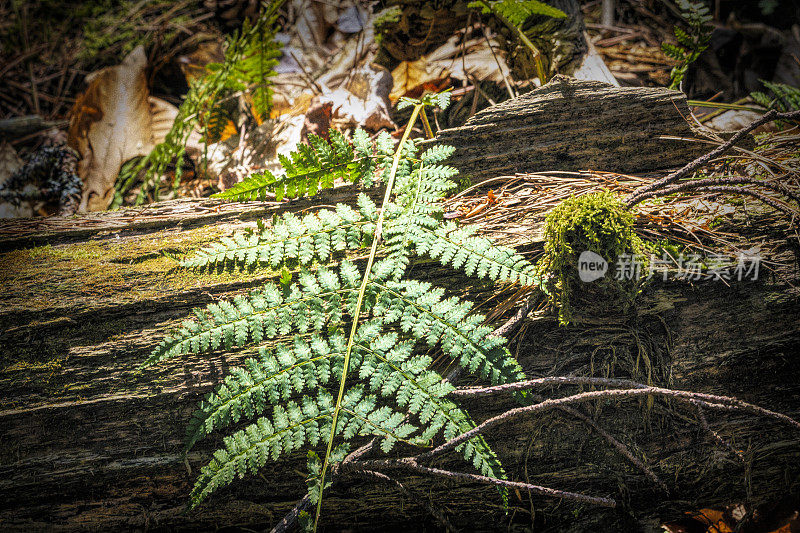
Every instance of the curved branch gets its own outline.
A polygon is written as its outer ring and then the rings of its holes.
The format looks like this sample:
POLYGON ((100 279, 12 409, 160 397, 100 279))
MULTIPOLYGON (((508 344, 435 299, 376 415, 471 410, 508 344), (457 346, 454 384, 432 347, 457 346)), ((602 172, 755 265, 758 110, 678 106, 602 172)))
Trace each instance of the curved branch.
POLYGON ((347 474, 374 480, 378 480, 384 482, 395 485, 403 494, 419 503, 441 524, 448 533, 455 533, 457 530, 446 517, 444 513, 433 505, 422 496, 404 486, 402 483, 380 472, 364 469, 355 469, 347 474))
POLYGON ((474 474, 456 472, 423 466, 417 463, 414 458, 393 460, 374 460, 348 463, 347 465, 341 464, 342 468, 348 471, 356 471, 365 469, 378 470, 408 470, 450 479, 495 485, 508 488, 526 490, 543 496, 568 499, 599 506, 613 508, 617 506, 617 502, 609 498, 599 497, 559 490, 527 483, 511 481, 474 474))
MULTIPOLYGON (((566 405, 604 398, 626 398, 653 395, 669 397, 681 400, 686 400, 706 408, 729 410, 741 410, 783 421, 800 429, 800 423, 788 416, 762 408, 734 398, 708 394, 673 390, 637 384, 638 388, 601 390, 585 392, 562 398, 546 400, 537 404, 512 409, 485 421, 471 430, 454 438, 432 450, 416 456, 418 460, 433 458, 455 448, 460 444, 501 424, 531 413, 542 412, 566 405)), ((533 386, 540 385, 542 380, 533 380, 508 385, 515 385, 498 391, 496 386, 484 389, 489 394, 531 388, 531 381, 536 382, 533 386)), ((603 378, 560 378, 563 384, 596 384, 607 384, 616 380, 607 380, 603 378)))
POLYGON ((649 198, 657 196, 665 196, 670 194, 689 190, 702 189, 703 187, 714 186, 753 185, 765 188, 786 196, 792 200, 800 204, 800 196, 781 184, 749 177, 741 176, 721 178, 711 178, 688 181, 670 186, 661 190, 653 191, 642 195, 638 201, 642 201, 649 198))
POLYGON ((626 202, 626 206, 630 208, 642 201, 647 193, 662 189, 671 184, 690 174, 699 168, 707 164, 713 159, 725 153, 752 131, 758 127, 774 120, 795 120, 800 119, 800 110, 786 113, 779 113, 774 110, 770 110, 745 128, 739 131, 726 142, 713 150, 689 163, 680 169, 670 174, 664 178, 644 187, 639 188, 626 202))

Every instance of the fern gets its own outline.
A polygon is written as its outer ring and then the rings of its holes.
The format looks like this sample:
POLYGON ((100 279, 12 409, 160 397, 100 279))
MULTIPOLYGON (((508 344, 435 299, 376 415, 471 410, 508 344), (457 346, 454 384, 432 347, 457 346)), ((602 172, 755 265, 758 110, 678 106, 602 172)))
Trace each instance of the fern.
POLYGON ((671 89, 677 89, 684 78, 690 64, 697 60, 702 52, 708 47, 711 37, 711 28, 708 24, 712 19, 709 9, 703 2, 694 2, 687 0, 678 0, 678 5, 681 10, 682 17, 689 27, 689 32, 674 26, 674 33, 678 44, 662 43, 662 52, 679 63, 671 70, 671 89))
MULTIPOLYGON (((226 102, 240 91, 253 103, 254 112, 266 117, 271 106, 272 92, 269 79, 276 74, 273 69, 280 54, 279 44, 276 40, 278 10, 285 0, 278 0, 270 3, 252 24, 246 20, 241 30, 227 38, 224 62, 206 64, 206 75, 190 81, 189 90, 165 139, 135 165, 124 170, 118 178, 113 207, 121 206, 125 194, 134 184, 140 175, 145 176, 134 204, 140 205, 151 191, 158 200, 160 180, 170 165, 175 165, 175 175, 172 186, 176 188, 182 176, 182 165, 186 158, 186 145, 193 131, 200 130, 203 144, 217 141, 231 117, 231 110, 226 107, 226 102)), ((204 151, 203 160, 207 157, 204 151)))
MULTIPOLYGON (((471 231, 443 221, 441 200, 454 186, 455 169, 442 164, 454 149, 436 145, 420 155, 414 142, 403 140, 392 158, 392 138, 381 134, 373 143, 359 130, 350 141, 335 133, 329 143, 317 138, 281 163, 285 173, 280 177, 253 176, 225 197, 242 200, 266 196, 267 191, 290 198, 313 193, 339 179, 367 185, 384 180, 388 191, 381 210, 362 193, 355 209, 342 205, 300 217, 288 213, 255 230, 225 238, 184 260, 182 267, 235 269, 264 267, 277 271, 300 270, 246 294, 199 309, 153 350, 143 367, 188 354, 207 354, 217 350, 258 350, 235 369, 200 403, 187 428, 186 451, 209 434, 246 422, 250 424, 228 435, 200 474, 191 495, 190 506, 197 505, 219 488, 293 451, 328 445, 323 461, 313 450, 309 451, 309 495, 320 505, 329 465, 342 460, 352 440, 360 436, 378 437, 385 453, 399 442, 418 447, 432 446, 438 439, 451 439, 476 427, 468 413, 448 397, 454 387, 432 368, 431 348, 440 350, 461 367, 495 385, 520 380, 524 375, 501 337, 493 336, 482 315, 472 312, 472 305, 426 282, 408 278, 408 268, 415 259, 433 259, 473 276, 531 285, 539 284, 532 265, 515 251, 474 235, 471 231), (368 246, 372 249, 366 265, 349 261, 347 254, 368 246), (380 243, 380 257, 373 262, 380 243)), ((456 448, 482 475, 503 478, 506 473, 484 437, 475 436, 456 448)), ((414 117, 424 104, 417 102, 414 117)))
POLYGON ((415 242, 417 254, 426 254, 433 259, 439 260, 443 265, 463 270, 467 275, 499 281, 518 282, 523 285, 537 285, 537 277, 534 267, 512 249, 495 245, 489 239, 473 236, 474 228, 460 228, 451 222, 432 230, 424 231, 415 242))
POLYGON ((330 144, 318 136, 310 135, 310 145, 300 145, 298 151, 291 153, 289 157, 279 156, 280 162, 285 172, 285 176, 277 177, 267 170, 253 175, 223 192, 215 194, 215 198, 239 201, 265 199, 268 192, 274 193, 276 201, 286 198, 296 198, 308 195, 312 196, 322 189, 331 188, 337 179, 351 182, 366 179, 370 184, 376 161, 370 156, 369 138, 361 131, 354 139, 352 144, 339 132, 332 130, 330 136, 330 144))
POLYGON ((788 112, 800 109, 800 88, 794 87, 780 83, 775 83, 764 80, 760 81, 770 93, 754 92, 750 95, 756 103, 768 109, 775 109, 781 112, 788 112))
POLYGON ((480 8, 484 14, 498 13, 504 17, 515 26, 520 26, 530 17, 534 15, 540 15, 555 18, 565 18, 566 14, 559 9, 537 0, 502 0, 486 2, 478 0, 469 2, 468 7, 473 8, 480 8))
POLYGON ((344 204, 337 205, 335 210, 322 210, 316 213, 309 214, 302 218, 290 213, 284 214, 271 229, 262 225, 260 231, 249 231, 222 238, 219 242, 198 251, 181 263, 182 267, 197 268, 254 268, 260 266, 269 267, 278 270, 285 266, 292 267, 296 264, 307 266, 314 261, 327 262, 340 252, 355 250, 369 245, 373 235, 377 209, 371 199, 363 194, 359 194, 357 211, 344 204))
POLYGON ((514 32, 521 43, 530 51, 537 75, 541 85, 547 83, 548 79, 541 53, 522 29, 523 24, 530 16, 539 15, 555 18, 565 18, 567 14, 562 11, 537 0, 479 0, 469 2, 467 7, 480 9, 484 13, 493 15, 514 32))

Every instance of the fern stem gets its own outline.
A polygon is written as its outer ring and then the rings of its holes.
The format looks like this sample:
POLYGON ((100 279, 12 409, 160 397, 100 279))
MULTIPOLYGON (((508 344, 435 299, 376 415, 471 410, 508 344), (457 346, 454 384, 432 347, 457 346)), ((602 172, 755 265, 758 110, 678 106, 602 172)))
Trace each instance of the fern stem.
POLYGON ((342 402, 351 354, 358 326, 359 318, 371 270, 377 251, 377 245, 380 238, 386 205, 389 203, 394 182, 403 148, 409 137, 414 124, 424 104, 416 104, 394 155, 380 212, 375 227, 375 233, 359 290, 357 302, 352 315, 352 323, 345 354, 337 399, 332 416, 331 431, 319 480, 320 485, 319 498, 317 503, 313 529, 316 533, 321 513, 326 472, 329 466, 329 462, 339 414, 342 408, 342 402))
POLYGON ((542 55, 538 48, 534 45, 521 29, 510 21, 497 9, 489 2, 482 0, 482 2, 501 22, 514 31, 519 39, 532 53, 534 63, 541 86, 548 82, 547 78, 542 60, 542 55))
POLYGON ((424 129, 427 139, 433 139, 434 135, 426 114, 423 108, 420 115, 420 116, 424 129))

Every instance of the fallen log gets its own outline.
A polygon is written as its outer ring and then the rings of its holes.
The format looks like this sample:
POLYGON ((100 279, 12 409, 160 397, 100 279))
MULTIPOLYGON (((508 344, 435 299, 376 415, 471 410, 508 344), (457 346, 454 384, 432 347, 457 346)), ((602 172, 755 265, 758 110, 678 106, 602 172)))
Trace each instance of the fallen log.
MULTIPOLYGON (((273 526, 304 492, 301 455, 266 467, 259 478, 238 482, 193 513, 182 513, 195 474, 217 442, 206 442, 184 460, 180 453, 183 428, 196 401, 239 359, 221 354, 172 362, 152 372, 140 373, 135 369, 169 326, 177 324, 190 308, 264 282, 267 275, 175 272, 170 255, 185 253, 223 234, 250 225, 254 204, 226 205, 206 200, 166 202, 155 208, 71 219, 72 227, 50 231, 45 245, 27 246, 8 241, 0 259, 3 287, 0 309, 3 348, 0 366, 0 522, 5 530, 216 529, 235 526, 258 528, 273 526), (93 235, 79 230, 84 220, 95 226, 107 218, 114 228, 93 235)), ((741 415, 709 415, 711 426, 744 451, 744 464, 708 439, 689 414, 661 401, 651 408, 634 404, 599 404, 586 413, 619 438, 668 483, 672 496, 666 494, 579 420, 562 414, 544 415, 506 425, 489 436, 513 479, 596 495, 628 498, 625 509, 613 511, 566 503, 554 507, 551 500, 511 491, 511 514, 507 515, 494 488, 403 474, 402 483, 444 510, 455 527, 491 531, 512 522, 532 523, 534 511, 550 525, 568 515, 574 527, 657 526, 660 521, 692 508, 747 500, 756 505, 798 488, 798 435, 782 425, 741 415)), ((567 374, 594 362, 601 368, 613 352, 649 361, 655 382, 671 374, 673 388, 731 395, 800 418, 799 369, 793 361, 800 343, 800 300, 796 267, 741 286, 665 283, 645 294, 637 324, 611 317, 601 324, 559 328, 553 319, 542 315, 526 322, 526 332, 515 347, 525 371, 532 375, 567 374)), ((340 485, 325 502, 325 527, 363 530, 438 527, 421 503, 386 485, 354 480, 340 485)), ((444 269, 428 264, 415 267, 422 277, 463 292, 475 300, 487 300, 497 289, 487 284, 467 284, 444 269)), ((510 228, 508 244, 539 250, 538 228, 510 228)), ((512 404, 503 398, 467 402, 477 419, 484 419, 512 404)), ((260 216, 287 207, 258 206, 260 216)), ((442 463, 464 471, 456 459, 442 463)))
MULTIPOLYGON (((58 531, 137 529, 181 530, 254 529, 274 526, 305 492, 302 453, 280 463, 268 463, 258 477, 234 483, 188 515, 183 510, 196 473, 220 442, 209 438, 184 458, 181 454, 184 427, 195 404, 243 354, 188 357, 143 373, 136 368, 169 328, 178 324, 191 309, 264 283, 272 272, 192 272, 175 269, 174 258, 285 210, 301 211, 337 202, 354 203, 355 190, 340 187, 317 199, 280 203, 225 204, 211 200, 176 200, 145 208, 59 219, 7 221, 0 224, 0 395, 0 522, 9 531, 53 530, 58 531)), ((397 477, 416 498, 392 485, 348 478, 325 499, 324 526, 333 529, 373 530, 439 528, 427 508, 436 506, 455 528, 487 530, 530 524, 581 530, 657 529, 661 522, 696 508, 744 502, 753 507, 796 494, 800 485, 800 439, 796 431, 777 422, 742 414, 710 413, 704 417, 674 402, 602 401, 580 406, 577 415, 558 411, 516 420, 488 435, 511 479, 620 501, 614 511, 511 490, 507 514, 496 489, 471 482, 444 481, 413 473, 397 477), (661 479, 668 491, 619 453, 603 434, 610 434, 661 479), (733 449, 718 445, 715 434, 733 449)), ((772 270, 757 281, 737 284, 656 282, 641 296, 636 317, 610 315, 560 328, 552 315, 536 314, 525 322, 512 347, 528 375, 594 374, 632 377, 676 389, 730 395, 800 419, 800 368, 794 361, 800 342, 800 292, 793 248, 783 243, 769 259, 772 270)), ((510 294, 502 287, 467 280, 435 264, 415 264, 413 274, 477 302, 491 302, 510 294)), ((512 219, 494 239, 534 255, 542 250, 540 219, 512 219)), ((769 233, 771 239, 784 242, 788 223, 750 213, 733 228, 744 239, 769 233)), ((476 420, 488 419, 513 405, 509 397, 464 400, 476 420)), ((449 455, 433 465, 460 471, 468 468, 449 455)))
POLYGON ((544 170, 560 170, 573 171, 590 169, 626 173, 636 173, 681 166, 708 150, 704 143, 689 141, 697 135, 687 120, 690 114, 684 93, 657 88, 617 87, 603 82, 578 80, 557 75, 543 87, 514 99, 506 101, 477 113, 462 126, 440 131, 435 141, 457 147, 449 163, 458 168, 463 176, 478 181, 501 175, 544 170))

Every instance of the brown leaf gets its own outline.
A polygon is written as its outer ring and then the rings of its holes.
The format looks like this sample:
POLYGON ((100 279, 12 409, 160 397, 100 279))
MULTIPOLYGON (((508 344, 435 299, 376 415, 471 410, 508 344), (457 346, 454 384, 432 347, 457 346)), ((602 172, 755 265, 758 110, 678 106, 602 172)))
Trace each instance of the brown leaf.
POLYGON ((389 95, 390 102, 394 104, 403 96, 409 96, 414 97, 414 90, 427 84, 438 85, 443 81, 449 79, 450 73, 447 69, 434 63, 429 62, 427 58, 424 57, 415 61, 403 61, 392 71, 393 87, 389 95))
POLYGON ((224 59, 223 42, 211 40, 200 43, 194 51, 188 54, 178 57, 177 61, 188 83, 195 79, 203 77, 209 73, 206 67, 209 63, 222 63, 224 59))
POLYGON ((147 155, 157 142, 161 141, 171 126, 178 111, 174 106, 149 96, 145 70, 147 61, 143 47, 139 46, 128 55, 120 65, 102 69, 87 76, 88 86, 85 92, 79 96, 70 114, 71 118, 68 133, 68 143, 82 156, 78 166, 78 173, 84 184, 80 211, 97 211, 106 209, 113 198, 114 186, 121 164, 134 157, 147 155))
POLYGON ((459 36, 455 35, 439 48, 415 61, 403 61, 391 72, 395 83, 389 97, 393 104, 402 96, 417 98, 425 91, 439 91, 447 87, 449 78, 485 80, 502 82, 505 76, 509 76, 510 71, 505 62, 504 53, 495 41, 481 37, 468 40, 462 44, 459 40, 459 36))
POLYGON ((329 141, 329 130, 331 121, 333 104, 330 102, 318 102, 311 105, 306 112, 304 124, 302 132, 303 140, 307 141, 309 135, 316 135, 329 141))
POLYGON ((320 96, 320 102, 330 102, 332 106, 332 116, 334 124, 341 129, 357 127, 362 127, 369 131, 378 131, 383 128, 395 129, 395 125, 391 118, 388 96, 392 85, 392 78, 388 71, 374 64, 368 64, 352 72, 350 81, 346 87, 340 87, 320 96))

